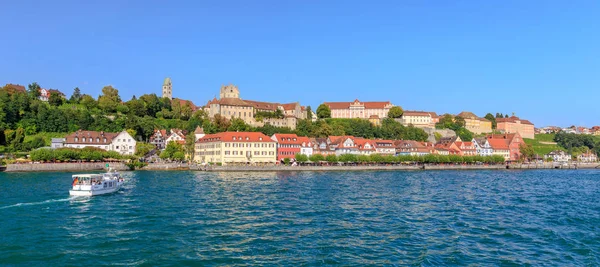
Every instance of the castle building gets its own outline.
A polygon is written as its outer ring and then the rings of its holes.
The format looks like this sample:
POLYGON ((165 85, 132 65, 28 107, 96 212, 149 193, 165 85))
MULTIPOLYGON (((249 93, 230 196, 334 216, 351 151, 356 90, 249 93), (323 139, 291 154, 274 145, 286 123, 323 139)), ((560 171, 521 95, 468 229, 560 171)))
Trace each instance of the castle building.
POLYGON ((297 120, 307 118, 306 109, 297 102, 285 104, 247 100, 241 100, 239 89, 234 85, 226 85, 221 87, 219 97, 209 101, 204 108, 205 111, 211 118, 218 114, 223 117, 230 119, 237 118, 241 119, 246 123, 255 127, 260 127, 269 124, 278 127, 288 127, 292 129, 296 129, 297 120))
POLYGON ((162 88, 162 97, 165 97, 169 99, 172 99, 172 85, 171 80, 168 76, 167 78, 165 78, 162 88))
POLYGON ((357 99, 352 102, 326 102, 322 103, 329 107, 331 111, 331 118, 357 118, 368 119, 375 115, 381 118, 387 117, 390 108, 394 106, 391 102, 387 101, 383 102, 362 102, 357 99))

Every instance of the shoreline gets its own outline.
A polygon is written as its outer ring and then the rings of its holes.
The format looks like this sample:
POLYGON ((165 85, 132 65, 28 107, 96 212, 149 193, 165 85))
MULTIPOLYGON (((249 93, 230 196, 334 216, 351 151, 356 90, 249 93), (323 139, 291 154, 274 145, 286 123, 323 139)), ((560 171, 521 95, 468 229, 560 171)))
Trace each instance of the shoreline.
MULTIPOLYGON (((600 169, 600 163, 582 163, 565 165, 547 164, 525 164, 473 165, 447 164, 431 165, 427 164, 423 165, 362 165, 342 166, 336 165, 314 166, 284 166, 280 165, 266 166, 211 166, 191 165, 184 163, 161 163, 149 165, 137 170, 144 171, 194 171, 217 172, 284 172, 313 171, 317 172, 324 171, 415 171, 442 170, 518 170, 559 169, 600 169)), ((85 162, 81 163, 50 163, 28 164, 9 164, 3 172, 54 172, 58 171, 65 172, 102 171, 106 169, 105 166, 106 162, 85 162)), ((120 171, 127 171, 130 169, 123 163, 109 162, 111 168, 120 171)))

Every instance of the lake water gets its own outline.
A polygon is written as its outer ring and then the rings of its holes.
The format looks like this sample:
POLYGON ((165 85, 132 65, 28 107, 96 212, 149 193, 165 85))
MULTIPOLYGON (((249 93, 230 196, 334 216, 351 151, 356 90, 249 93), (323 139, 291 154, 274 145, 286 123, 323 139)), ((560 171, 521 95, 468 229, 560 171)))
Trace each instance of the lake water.
POLYGON ((0 265, 48 266, 113 264, 154 266, 167 265, 277 265, 281 266, 316 265, 352 265, 495 266, 540 265, 563 266, 600 266, 600 170, 537 170, 533 171, 444 171, 244 173, 166 172, 125 172, 125 187, 113 195, 71 198, 68 194, 72 173, 0 173, 0 265))

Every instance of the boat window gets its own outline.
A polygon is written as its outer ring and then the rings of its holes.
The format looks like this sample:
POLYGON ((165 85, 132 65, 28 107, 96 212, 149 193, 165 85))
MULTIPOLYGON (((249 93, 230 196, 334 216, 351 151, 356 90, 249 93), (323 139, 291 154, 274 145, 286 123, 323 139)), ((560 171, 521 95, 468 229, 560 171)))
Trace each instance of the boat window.
POLYGON ((105 182, 103 186, 105 188, 107 188, 107 183, 105 182))

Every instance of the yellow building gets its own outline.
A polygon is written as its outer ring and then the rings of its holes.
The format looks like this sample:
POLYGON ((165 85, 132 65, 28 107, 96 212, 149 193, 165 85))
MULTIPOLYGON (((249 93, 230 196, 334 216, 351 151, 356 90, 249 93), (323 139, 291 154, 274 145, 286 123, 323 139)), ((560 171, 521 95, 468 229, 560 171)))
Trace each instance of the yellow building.
POLYGON ((256 127, 260 127, 269 124, 279 127, 288 127, 294 130, 298 120, 307 118, 306 108, 297 102, 285 104, 247 100, 241 100, 239 89, 233 85, 221 86, 219 99, 215 98, 207 103, 204 110, 208 115, 211 118, 218 114, 228 119, 239 118, 248 124, 256 127))
POLYGON ((201 163, 220 163, 224 165, 231 164, 255 164, 276 163, 276 154, 277 149, 276 142, 269 137, 259 132, 225 132, 221 133, 206 135, 196 141, 195 148, 195 154, 194 161, 201 163))
POLYGON ((476 134, 489 133, 493 132, 492 131, 492 122, 484 118, 481 118, 471 112, 463 111, 456 116, 461 117, 465 120, 465 128, 470 131, 476 134))
POLYGON ((432 116, 432 112, 418 111, 410 111, 406 110, 408 111, 404 111, 402 117, 395 120, 403 124, 401 125, 407 126, 411 125, 418 128, 434 128, 435 126, 434 117, 432 116))

